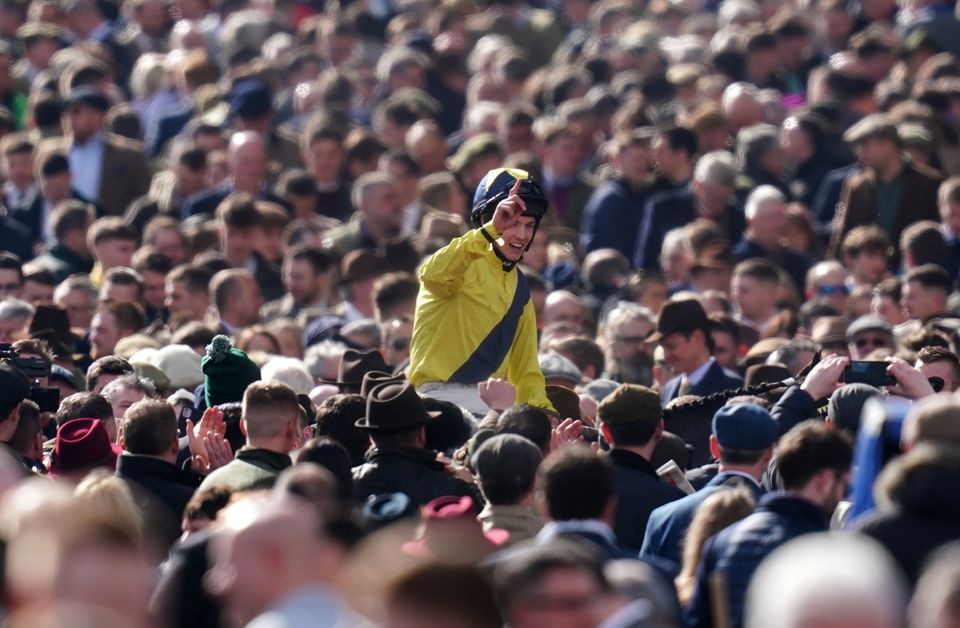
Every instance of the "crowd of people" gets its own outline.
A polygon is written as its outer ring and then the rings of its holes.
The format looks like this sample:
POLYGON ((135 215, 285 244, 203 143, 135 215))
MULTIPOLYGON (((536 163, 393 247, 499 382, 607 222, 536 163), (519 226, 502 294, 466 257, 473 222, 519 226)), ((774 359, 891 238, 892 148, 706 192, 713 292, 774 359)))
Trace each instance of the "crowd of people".
POLYGON ((348 626, 459 628, 700 628, 950 628, 960 624, 960 19, 946 0, 3 0, 0 11, 0 620, 12 627, 190 628, 348 626))

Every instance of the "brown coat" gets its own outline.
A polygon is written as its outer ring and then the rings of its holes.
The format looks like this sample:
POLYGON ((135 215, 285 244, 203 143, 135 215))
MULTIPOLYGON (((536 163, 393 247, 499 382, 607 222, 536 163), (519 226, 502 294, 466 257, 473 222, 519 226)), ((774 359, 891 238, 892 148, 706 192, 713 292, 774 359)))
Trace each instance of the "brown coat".
MULTIPOLYGON (((900 236, 906 227, 919 220, 939 221, 937 194, 942 177, 938 172, 925 166, 907 162, 903 173, 904 185, 900 203, 897 209, 893 232, 888 234, 895 249, 899 250, 900 236)), ((877 182, 875 172, 868 168, 849 176, 844 182, 841 198, 836 211, 828 256, 838 258, 844 236, 855 227, 876 223, 877 212, 876 197, 877 182)))
MULTIPOLYGON (((122 216, 132 202, 147 194, 151 182, 152 174, 143 153, 143 149, 140 143, 106 132, 98 199, 93 199, 106 215, 122 216)), ((71 139, 67 137, 57 137, 42 142, 37 149, 38 163, 44 156, 53 152, 60 152, 65 155, 69 154, 71 139)))

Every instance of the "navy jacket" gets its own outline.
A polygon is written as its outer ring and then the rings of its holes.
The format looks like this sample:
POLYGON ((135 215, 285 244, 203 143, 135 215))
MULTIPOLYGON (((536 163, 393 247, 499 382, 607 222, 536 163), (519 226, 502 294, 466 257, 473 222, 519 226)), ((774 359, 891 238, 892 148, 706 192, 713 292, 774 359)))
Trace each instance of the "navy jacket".
POLYGON ((661 480, 651 463, 638 454, 626 450, 614 448, 609 453, 609 459, 614 464, 616 493, 618 497, 614 529, 619 544, 632 552, 635 556, 642 544, 650 513, 658 507, 684 497, 684 493, 679 489, 661 480))
POLYGON ((841 196, 844 181, 846 177, 861 170, 859 163, 855 163, 832 170, 824 176, 814 199, 811 210, 823 233, 829 238, 836 212, 836 208, 841 196))
POLYGON ((817 417, 817 402, 805 391, 801 389, 799 385, 794 385, 789 388, 771 409, 771 414, 777 421, 780 427, 781 434, 784 434, 798 424, 808 419, 817 417))
POLYGON ((605 182, 596 189, 589 199, 583 211, 581 226, 580 244, 582 251, 586 253, 603 248, 613 248, 621 252, 629 259, 633 258, 647 195, 645 191, 638 189, 621 179, 613 179, 605 182))
POLYGON ((731 628, 738 628, 743 625, 743 612, 747 588, 756 569, 769 554, 792 539, 806 534, 828 531, 829 517, 819 506, 805 499, 784 493, 774 493, 763 497, 755 513, 725 529, 706 542, 698 568, 694 593, 685 612, 685 624, 690 628, 702 628, 713 626, 711 614, 712 606, 710 580, 712 574, 719 572, 724 578, 731 628))
POLYGON ((32 243, 33 242, 30 230, 25 226, 13 218, 0 214, 0 251, 6 251, 14 254, 18 256, 22 262, 27 262, 33 258, 32 243))
MULTIPOLYGON (((703 396, 743 386, 743 379, 722 367, 714 361, 702 379, 690 388, 688 394, 699 396, 703 396)), ((664 389, 664 402, 676 399, 679 395, 679 390, 683 375, 679 375, 668 381, 664 389)))
MULTIPOLYGON (((219 204, 234 192, 233 184, 227 182, 216 187, 197 193, 186 200, 181 211, 181 218, 185 220, 193 215, 200 214, 214 215, 219 204)), ((258 199, 275 203, 292 213, 292 206, 286 201, 264 188, 258 196, 258 199)))
POLYGON ((792 278, 798 293, 804 293, 806 273, 813 263, 807 257, 789 249, 783 249, 772 254, 759 244, 745 237, 734 247, 733 252, 739 262, 752 258, 763 258, 779 265, 792 278))
MULTIPOLYGON (((637 238, 637 247, 633 256, 634 266, 638 268, 658 270, 660 266, 659 260, 662 243, 667 232, 692 222, 700 216, 690 185, 680 189, 657 194, 649 199, 644 210, 644 216, 637 238)), ((716 221, 731 242, 738 242, 742 237, 745 227, 745 218, 742 210, 731 203, 727 205, 722 214, 716 221)))
POLYGON ((673 502, 666 504, 651 512, 640 553, 669 561, 676 566, 675 576, 682 562, 681 546, 688 528, 698 508, 710 495, 719 490, 741 486, 747 487, 758 501, 764 492, 759 484, 751 481, 740 474, 724 472, 717 475, 702 489, 673 502))
POLYGON ((151 157, 157 156, 168 142, 179 134, 187 125, 196 112, 196 107, 192 100, 186 100, 165 111, 150 128, 146 129, 145 146, 146 153, 151 157))

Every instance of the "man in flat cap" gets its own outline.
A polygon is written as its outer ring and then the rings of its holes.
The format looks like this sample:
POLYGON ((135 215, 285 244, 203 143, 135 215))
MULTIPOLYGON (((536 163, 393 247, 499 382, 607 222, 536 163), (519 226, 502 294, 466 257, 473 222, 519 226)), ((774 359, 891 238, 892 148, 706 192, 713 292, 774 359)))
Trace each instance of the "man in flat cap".
MULTIPOLYGON (((853 227, 869 224, 877 224, 887 233, 892 242, 899 242, 903 230, 912 223, 921 220, 939 221, 937 198, 938 188, 942 178, 938 172, 909 160, 904 156, 902 140, 896 126, 885 114, 873 114, 860 121, 846 132, 844 139, 853 146, 864 169, 847 177, 835 216, 829 254, 837 258, 844 237, 853 227)), ((894 259, 892 263, 899 266, 899 259, 894 259)))
POLYGON ((92 86, 80 86, 72 90, 66 99, 64 114, 66 132, 65 136, 44 141, 38 148, 38 163, 43 163, 44 156, 54 153, 62 153, 68 156, 73 187, 80 195, 94 203, 108 215, 118 216, 123 214, 131 203, 147 193, 151 177, 141 146, 128 139, 106 132, 104 126, 104 117, 111 104, 100 90, 92 86))

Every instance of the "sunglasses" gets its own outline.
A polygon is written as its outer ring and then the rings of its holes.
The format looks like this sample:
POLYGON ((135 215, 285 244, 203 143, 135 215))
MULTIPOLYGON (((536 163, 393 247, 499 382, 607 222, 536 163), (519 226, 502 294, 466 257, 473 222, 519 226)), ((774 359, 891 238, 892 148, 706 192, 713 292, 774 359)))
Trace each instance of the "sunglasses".
POLYGON ((885 348, 889 346, 888 340, 884 337, 878 336, 869 336, 867 337, 861 337, 856 339, 854 343, 857 348, 862 348, 869 345, 874 347, 885 348))
POLYGON ((849 288, 843 284, 837 285, 821 285, 816 287, 817 291, 824 296, 830 296, 835 294, 849 295, 849 288))

